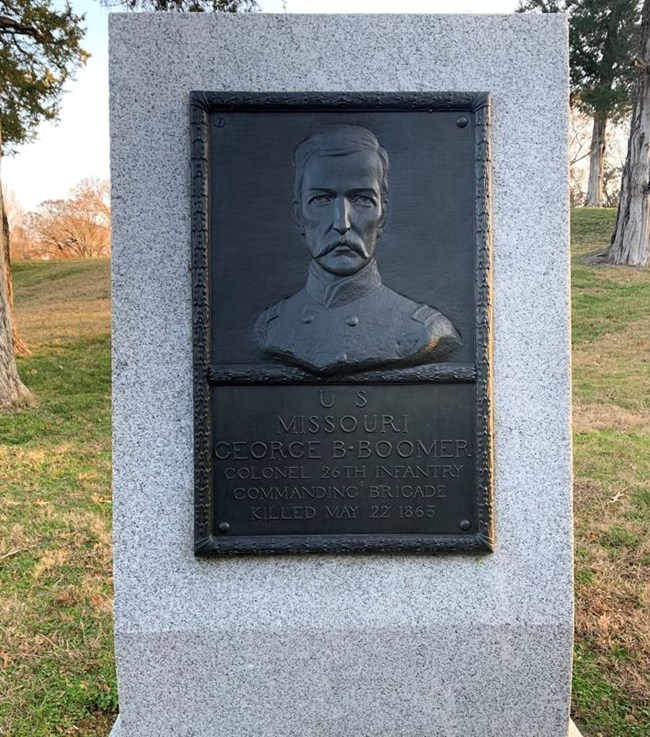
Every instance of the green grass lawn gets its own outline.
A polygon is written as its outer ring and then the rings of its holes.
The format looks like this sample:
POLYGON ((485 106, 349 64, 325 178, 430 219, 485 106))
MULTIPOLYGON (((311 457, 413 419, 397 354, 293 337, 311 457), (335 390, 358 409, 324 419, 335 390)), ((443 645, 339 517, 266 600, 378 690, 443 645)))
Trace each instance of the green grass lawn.
POLYGON ((574 210, 572 231, 574 444, 576 567, 576 639, 574 673, 574 714, 586 737, 648 737, 650 733, 650 272, 595 264, 592 255, 606 249, 613 228, 615 210, 574 210))
MULTIPOLYGON (((15 264, 16 307, 19 327, 35 355, 20 361, 21 375, 36 397, 33 406, 0 417, 0 476, 7 482, 0 503, 0 737, 49 737, 55 734, 106 737, 118 706, 112 657, 110 519, 110 345, 108 264, 107 260, 15 264)), ((650 377, 650 272, 596 265, 590 257, 606 248, 613 225, 613 210, 576 210, 573 222, 573 314, 576 552, 576 652, 574 672, 574 715, 585 737, 647 737, 650 733, 650 377)))
POLYGON ((0 731, 1 737, 49 737, 54 735, 107 736, 117 708, 112 646, 111 501, 109 264, 108 260, 17 263, 14 268, 18 324, 34 355, 20 361, 21 376, 34 394, 34 406, 14 413, 0 415, 0 476, 3 480, 3 493, 0 497, 0 731))

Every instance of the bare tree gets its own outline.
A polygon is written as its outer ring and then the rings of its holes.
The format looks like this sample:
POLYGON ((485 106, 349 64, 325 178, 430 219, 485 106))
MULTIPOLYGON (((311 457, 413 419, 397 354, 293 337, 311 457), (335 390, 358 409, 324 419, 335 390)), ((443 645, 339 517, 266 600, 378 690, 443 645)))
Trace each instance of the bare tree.
POLYGON ((572 167, 590 155, 590 129, 592 122, 591 117, 576 107, 571 107, 569 117, 569 166, 572 167))
POLYGON ((571 202, 571 206, 578 206, 584 203, 586 174, 588 167, 587 159, 590 155, 591 128, 593 120, 590 116, 573 105, 570 110, 569 123, 569 167, 571 202), (587 163, 587 169, 584 168, 587 163))
MULTIPOLYGON (((592 117, 579 108, 575 106, 570 109, 569 122, 569 165, 571 206, 580 206, 584 204, 590 167, 590 156, 593 121, 592 117)), ((625 155, 629 133, 629 119, 611 125, 608 137, 608 143, 603 170, 602 195, 602 204, 608 207, 618 206, 620 179, 625 161, 625 155)))
POLYGON ((35 247, 40 252, 62 257, 88 257, 109 255, 110 249, 110 215, 109 184, 107 180, 84 179, 72 190, 70 198, 46 201, 40 204, 36 212, 29 213, 26 217, 26 224, 35 247))
POLYGON ((610 263, 633 266, 647 266, 650 262, 650 0, 644 0, 642 12, 642 43, 640 55, 635 59, 636 74, 633 103, 633 108, 627 156, 622 178, 621 191, 615 229, 608 257, 610 263))

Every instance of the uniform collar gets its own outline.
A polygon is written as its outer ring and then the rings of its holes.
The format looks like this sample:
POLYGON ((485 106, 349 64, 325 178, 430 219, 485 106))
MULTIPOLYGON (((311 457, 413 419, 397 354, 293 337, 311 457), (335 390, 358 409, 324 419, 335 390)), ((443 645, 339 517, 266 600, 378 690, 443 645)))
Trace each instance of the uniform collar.
POLYGON ((360 299, 381 286, 382 281, 374 258, 370 263, 358 272, 350 276, 344 277, 333 275, 323 270, 312 261, 309 267, 306 290, 310 297, 320 304, 330 308, 337 307, 356 300, 360 299))

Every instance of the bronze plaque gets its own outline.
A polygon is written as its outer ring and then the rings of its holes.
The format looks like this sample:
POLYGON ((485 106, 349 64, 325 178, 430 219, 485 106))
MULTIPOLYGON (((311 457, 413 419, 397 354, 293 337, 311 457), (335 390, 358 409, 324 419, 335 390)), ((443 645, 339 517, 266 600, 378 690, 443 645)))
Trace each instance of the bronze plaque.
POLYGON ((485 93, 196 93, 191 94, 195 425, 195 550, 197 554, 405 551, 489 551, 493 547, 490 376, 489 96, 485 93))

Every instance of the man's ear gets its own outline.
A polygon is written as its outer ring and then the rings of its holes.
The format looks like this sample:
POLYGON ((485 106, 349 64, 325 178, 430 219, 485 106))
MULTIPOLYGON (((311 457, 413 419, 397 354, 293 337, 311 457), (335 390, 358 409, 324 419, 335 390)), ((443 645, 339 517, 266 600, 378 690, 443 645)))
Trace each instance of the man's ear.
POLYGON ((294 218, 296 226, 301 235, 304 237, 305 233, 304 222, 299 201, 295 200, 293 202, 294 218))

